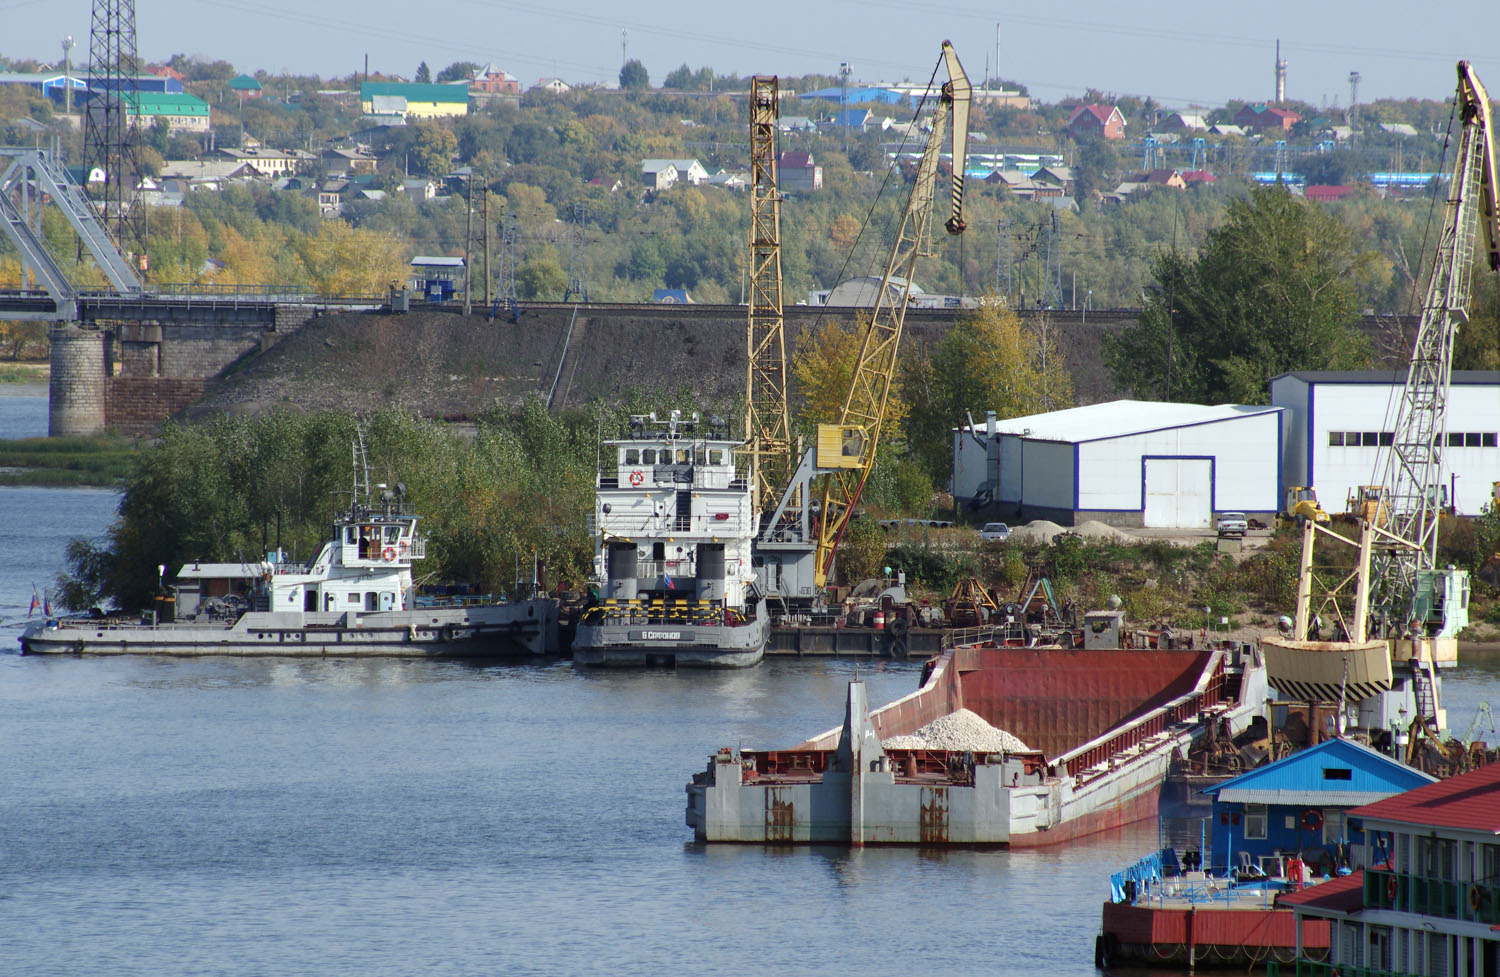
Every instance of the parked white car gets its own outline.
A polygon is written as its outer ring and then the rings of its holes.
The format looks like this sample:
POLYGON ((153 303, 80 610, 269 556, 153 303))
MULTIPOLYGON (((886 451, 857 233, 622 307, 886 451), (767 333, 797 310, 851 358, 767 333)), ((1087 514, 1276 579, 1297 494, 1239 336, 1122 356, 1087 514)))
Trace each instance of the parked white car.
POLYGON ((1010 534, 1010 528, 1004 522, 993 522, 984 525, 981 529, 979 535, 981 540, 988 541, 1005 541, 1010 534))
POLYGON ((1245 512, 1221 512, 1217 521, 1217 532, 1220 537, 1231 536, 1244 537, 1248 530, 1248 522, 1245 512))

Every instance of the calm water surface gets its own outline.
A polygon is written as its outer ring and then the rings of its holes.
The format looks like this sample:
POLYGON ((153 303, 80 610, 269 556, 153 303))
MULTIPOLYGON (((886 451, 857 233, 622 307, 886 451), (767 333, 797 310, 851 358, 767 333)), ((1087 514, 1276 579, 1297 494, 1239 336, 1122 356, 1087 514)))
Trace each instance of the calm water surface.
MULTIPOLYGON (((479 666, 436 662, 22 658, 12 651, 31 588, 54 577, 68 536, 100 534, 114 514, 114 494, 87 490, 0 489, 0 742, 0 974, 225 975, 672 974, 1094 974, 1091 949, 1109 873, 1155 845, 1155 827, 1146 824, 1051 852, 944 853, 698 846, 683 823, 684 783, 716 746, 786 746, 838 722, 853 663, 776 661, 739 673, 575 672, 569 665, 479 666)), ((1480 697, 1500 702, 1500 656, 1476 656, 1447 684, 1453 726, 1463 729, 1480 697)), ((860 666, 873 702, 885 702, 916 686, 917 665, 860 666)))
POLYGON ((20 383, 0 383, 0 440, 47 436, 48 431, 48 409, 47 388, 45 384, 20 383))

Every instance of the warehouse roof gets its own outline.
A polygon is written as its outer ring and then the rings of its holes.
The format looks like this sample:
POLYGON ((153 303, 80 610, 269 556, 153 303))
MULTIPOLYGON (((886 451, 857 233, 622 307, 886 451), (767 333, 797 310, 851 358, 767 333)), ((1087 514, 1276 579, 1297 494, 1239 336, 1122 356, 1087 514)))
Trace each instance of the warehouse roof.
MULTIPOLYGON (((1396 371, 1298 371, 1277 375, 1272 381, 1290 377, 1311 383, 1368 384, 1404 384, 1406 380, 1406 370, 1396 371)), ((1454 370, 1451 375, 1451 383, 1462 385, 1500 385, 1500 371, 1454 370)))
POLYGON ((1225 405, 1207 406, 1192 404, 1120 400, 998 421, 997 433, 1023 436, 1029 440, 1082 442, 1126 436, 1171 428, 1233 420, 1255 415, 1280 412, 1281 408, 1262 405, 1225 405))

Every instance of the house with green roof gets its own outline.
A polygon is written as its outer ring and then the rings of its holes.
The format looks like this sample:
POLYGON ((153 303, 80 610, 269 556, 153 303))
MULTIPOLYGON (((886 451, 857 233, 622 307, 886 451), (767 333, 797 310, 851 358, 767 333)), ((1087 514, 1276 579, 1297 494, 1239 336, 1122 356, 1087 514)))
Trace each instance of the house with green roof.
POLYGON ((123 93, 126 115, 131 127, 151 126, 157 118, 165 119, 172 132, 207 132, 211 129, 210 107, 204 100, 190 93, 173 93, 136 91, 123 93))
POLYGON ((361 108, 365 115, 389 114, 389 110, 383 112, 377 111, 377 107, 399 106, 404 98, 404 109, 399 113, 408 118, 435 118, 466 115, 468 111, 469 94, 467 82, 432 84, 388 82, 363 82, 360 87, 361 108))
POLYGON ((229 86, 241 99, 261 97, 262 93, 262 84, 252 76, 242 74, 230 80, 229 86))

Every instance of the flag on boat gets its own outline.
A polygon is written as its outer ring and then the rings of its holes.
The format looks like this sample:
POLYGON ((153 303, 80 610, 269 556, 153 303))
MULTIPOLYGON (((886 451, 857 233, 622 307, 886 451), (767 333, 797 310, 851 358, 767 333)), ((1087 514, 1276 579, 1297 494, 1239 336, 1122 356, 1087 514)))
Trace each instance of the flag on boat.
POLYGON ((44 589, 43 594, 44 616, 48 617, 52 617, 52 611, 50 603, 50 591, 44 589))
POLYGON ((33 587, 33 594, 27 616, 28 620, 34 613, 38 606, 39 602, 37 592, 35 587, 33 587))
POLYGON ((669 573, 664 573, 664 581, 667 589, 675 589, 675 583, 671 578, 669 573))

